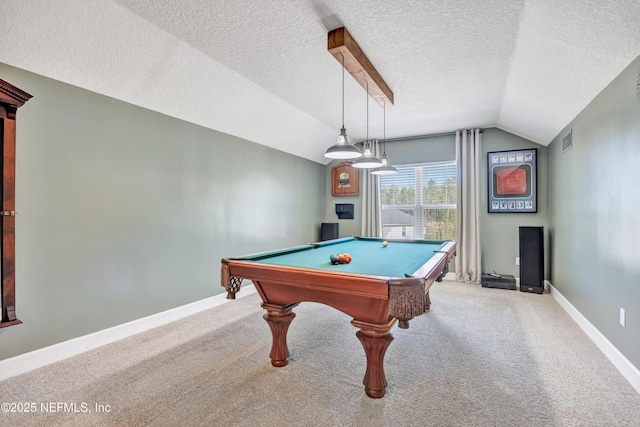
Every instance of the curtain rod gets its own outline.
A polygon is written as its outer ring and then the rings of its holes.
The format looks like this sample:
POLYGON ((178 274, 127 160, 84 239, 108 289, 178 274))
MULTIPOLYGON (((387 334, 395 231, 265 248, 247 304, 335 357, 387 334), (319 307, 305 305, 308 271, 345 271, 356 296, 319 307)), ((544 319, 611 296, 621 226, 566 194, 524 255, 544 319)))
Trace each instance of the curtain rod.
MULTIPOLYGON (((450 132, 445 132, 441 133, 431 134, 416 136, 405 137, 395 138, 391 138, 386 140, 385 143, 392 142, 399 142, 403 141, 419 139, 436 137, 445 136, 452 136, 456 134, 456 133, 457 132, 454 131, 450 132)), ((484 133, 484 129, 480 129, 480 133, 484 133)), ((473 130, 467 130, 469 132, 473 130)))

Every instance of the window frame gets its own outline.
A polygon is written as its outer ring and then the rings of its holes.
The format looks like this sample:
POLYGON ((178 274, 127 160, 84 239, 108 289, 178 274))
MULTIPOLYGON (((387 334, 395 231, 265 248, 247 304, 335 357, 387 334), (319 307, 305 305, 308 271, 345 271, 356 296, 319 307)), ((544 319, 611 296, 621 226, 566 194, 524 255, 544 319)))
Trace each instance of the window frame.
MULTIPOLYGON (((386 208, 413 210, 413 225, 397 224, 394 226, 403 228, 402 236, 391 236, 406 239, 424 239, 425 235, 428 231, 425 224, 425 214, 427 210, 442 209, 451 209, 455 210, 457 216, 457 202, 441 204, 424 204, 424 186, 423 178, 425 168, 443 166, 448 167, 452 167, 454 172, 452 176, 445 174, 445 179, 454 179, 456 182, 456 192, 458 191, 457 184, 457 171, 455 159, 450 161, 442 161, 400 165, 394 165, 398 170, 405 169, 414 169, 414 200, 414 204, 390 205, 384 205, 382 196, 381 194, 380 201, 381 213, 386 208), (409 226, 413 227, 413 237, 405 235, 404 229, 409 226)), ((380 189, 382 192, 382 181, 385 179, 393 179, 394 175, 385 176, 383 174, 380 178, 380 189)), ((381 227, 383 231, 383 237, 386 237, 384 233, 385 225, 383 221, 384 213, 381 218, 381 227)), ((452 238, 450 239, 455 239, 455 227, 452 238)))

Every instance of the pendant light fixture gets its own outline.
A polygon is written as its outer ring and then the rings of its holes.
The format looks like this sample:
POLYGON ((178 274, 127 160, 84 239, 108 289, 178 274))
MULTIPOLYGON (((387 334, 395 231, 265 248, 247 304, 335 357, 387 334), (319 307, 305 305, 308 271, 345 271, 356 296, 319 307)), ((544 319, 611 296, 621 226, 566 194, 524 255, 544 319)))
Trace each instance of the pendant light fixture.
POLYGON ((367 132, 367 138, 364 143, 364 152, 363 156, 358 158, 354 161, 352 166, 356 168, 376 168, 382 165, 382 161, 377 157, 372 154, 369 139, 369 109, 368 107, 369 103, 369 99, 368 82, 367 84, 366 92, 367 102, 366 120, 367 132))
POLYGON ((374 169, 371 173, 375 175, 386 175, 397 174, 398 170, 393 166, 388 164, 386 153, 386 102, 383 107, 383 147, 382 166, 374 169))
POLYGON ((346 130, 344 124, 344 73, 345 69, 344 62, 344 55, 342 55, 342 126, 337 143, 327 149, 324 156, 331 159, 353 159, 361 157, 362 153, 359 148, 354 145, 350 144, 348 136, 346 134, 346 130))

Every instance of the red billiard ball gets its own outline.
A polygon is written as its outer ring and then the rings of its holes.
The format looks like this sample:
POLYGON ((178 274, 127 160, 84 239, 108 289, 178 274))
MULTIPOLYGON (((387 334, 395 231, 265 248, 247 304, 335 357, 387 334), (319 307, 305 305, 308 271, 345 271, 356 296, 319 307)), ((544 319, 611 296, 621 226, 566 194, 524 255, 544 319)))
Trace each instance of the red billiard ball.
POLYGON ((339 254, 338 256, 338 260, 340 264, 341 264, 345 263, 345 259, 344 254, 339 254))

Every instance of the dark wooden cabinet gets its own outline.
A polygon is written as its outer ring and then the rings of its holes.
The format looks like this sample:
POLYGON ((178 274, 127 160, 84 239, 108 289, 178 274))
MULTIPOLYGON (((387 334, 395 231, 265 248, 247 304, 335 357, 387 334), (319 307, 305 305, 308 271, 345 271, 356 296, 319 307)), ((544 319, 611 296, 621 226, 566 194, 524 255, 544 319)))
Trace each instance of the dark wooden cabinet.
POLYGON ((520 291, 524 292, 543 293, 544 289, 544 227, 520 226, 519 230, 520 284, 520 291))
POLYGON ((2 209, 1 213, 2 225, 1 254, 1 287, 2 295, 0 328, 22 323, 16 318, 15 297, 15 168, 16 138, 16 110, 33 96, 0 79, 0 142, 2 153, 1 159, 2 165, 2 209))

